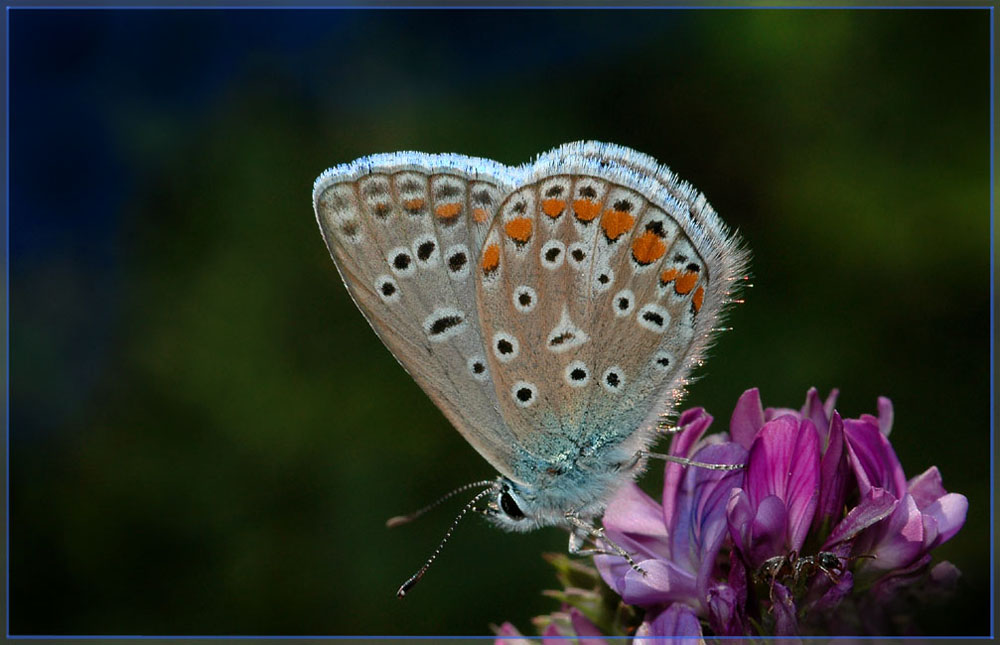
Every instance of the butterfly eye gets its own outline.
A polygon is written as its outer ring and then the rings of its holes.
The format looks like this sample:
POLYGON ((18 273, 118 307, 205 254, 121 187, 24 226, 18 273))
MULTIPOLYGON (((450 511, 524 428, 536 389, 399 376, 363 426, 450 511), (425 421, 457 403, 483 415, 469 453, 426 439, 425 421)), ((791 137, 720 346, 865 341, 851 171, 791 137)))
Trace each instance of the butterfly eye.
POLYGON ((512 519, 519 520, 525 518, 523 511, 518 506, 514 499, 507 491, 503 491, 500 496, 500 506, 505 514, 512 519))

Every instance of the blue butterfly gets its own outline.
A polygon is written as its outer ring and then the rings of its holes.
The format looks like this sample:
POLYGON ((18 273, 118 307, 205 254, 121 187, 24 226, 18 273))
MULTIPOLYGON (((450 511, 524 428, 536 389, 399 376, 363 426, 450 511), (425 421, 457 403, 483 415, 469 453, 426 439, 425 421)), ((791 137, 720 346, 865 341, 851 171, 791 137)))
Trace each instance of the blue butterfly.
MULTIPOLYGON (((749 254, 700 193, 650 157, 627 148, 595 142, 565 144, 518 168, 462 155, 407 152, 373 155, 327 170, 316 180, 312 197, 323 238, 352 297, 379 337, 467 441, 501 474, 496 480, 476 482, 452 492, 484 487, 465 507, 457 520, 486 498, 482 512, 504 530, 525 531, 549 525, 568 529, 571 553, 610 552, 632 558, 592 525, 617 490, 644 470, 650 447, 683 394, 693 368, 699 365, 744 271, 749 254)), ((398 590, 400 598, 420 579, 441 548, 398 590)))

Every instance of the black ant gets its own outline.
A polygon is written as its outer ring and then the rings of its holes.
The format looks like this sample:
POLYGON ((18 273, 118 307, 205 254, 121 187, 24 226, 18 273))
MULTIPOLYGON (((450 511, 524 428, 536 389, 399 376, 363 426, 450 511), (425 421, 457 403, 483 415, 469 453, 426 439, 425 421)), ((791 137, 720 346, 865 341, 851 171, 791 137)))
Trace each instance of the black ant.
POLYGON ((874 558, 874 555, 866 555, 843 557, 827 551, 821 551, 811 556, 799 557, 797 552, 793 551, 786 555, 775 556, 765 560, 753 575, 754 582, 760 583, 791 579, 793 585, 797 585, 801 582, 809 579, 817 572, 821 572, 834 584, 839 583, 841 577, 845 572, 845 565, 851 560, 865 557, 874 558))

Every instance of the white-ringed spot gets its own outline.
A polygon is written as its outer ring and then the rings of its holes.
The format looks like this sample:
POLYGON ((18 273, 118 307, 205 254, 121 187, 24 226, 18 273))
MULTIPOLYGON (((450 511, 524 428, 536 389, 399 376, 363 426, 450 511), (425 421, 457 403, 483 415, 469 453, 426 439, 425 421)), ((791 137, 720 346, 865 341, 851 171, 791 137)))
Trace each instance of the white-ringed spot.
POLYGON ((449 247, 444 253, 444 260, 448 270, 448 274, 455 279, 464 279, 469 275, 470 269, 470 255, 467 246, 463 244, 457 244, 449 247))
POLYGON ((588 384, 590 380, 590 372, 583 361, 577 360, 567 365, 564 371, 564 379, 567 384, 572 387, 582 387, 588 384))
POLYGON ((515 359, 519 353, 519 343, 516 337, 510 334, 503 332, 497 332, 493 337, 493 351, 496 358, 503 363, 507 363, 515 359))
POLYGON ((614 312, 617 317, 624 317, 629 315, 635 308, 635 298, 633 293, 630 289, 625 289, 620 291, 613 297, 612 306, 614 312))
POLYGON ((423 322, 424 331, 432 342, 442 342, 463 332, 468 326, 464 312, 451 307, 442 307, 434 310, 423 322))
POLYGON ((530 407, 536 401, 538 393, 537 387, 532 383, 525 381, 518 381, 511 387, 511 394, 516 404, 520 407, 525 408, 530 407))
POLYGON ((569 316, 568 307, 564 305, 560 320, 557 324, 550 332, 547 338, 547 346, 549 350, 556 353, 560 353, 581 345, 589 340, 589 336, 571 320, 569 316))
POLYGON ((602 293, 610 289, 614 281, 614 271, 608 267, 606 267, 594 273, 593 280, 593 289, 595 293, 602 293))
POLYGON ((537 303, 537 294, 534 289, 525 285, 516 288, 513 293, 512 298, 514 307, 521 313, 527 313, 532 311, 535 307, 537 303))
POLYGON ((401 293, 397 281, 391 275, 385 274, 376 278, 375 287, 377 293, 384 303, 393 303, 399 300, 401 293))
POLYGON ((438 262, 440 254, 436 237, 431 234, 425 234, 416 238, 412 245, 412 250, 418 265, 422 268, 427 268, 435 266, 438 262))
POLYGON ((605 371, 601 378, 601 384, 604 389, 610 393, 617 394, 623 390, 625 383, 624 371, 619 366, 612 366, 605 371))
POLYGON ((587 248, 579 242, 574 242, 567 247, 567 260, 570 266, 575 270, 580 270, 585 264, 588 254, 587 248))
POLYGON ((486 381, 489 377, 488 368, 484 357, 480 356, 474 356, 467 361, 467 367, 473 379, 480 381, 486 381))
POLYGON ((387 261, 392 271, 396 276, 403 277, 407 277, 413 274, 416 268, 416 264, 409 248, 403 247, 396 247, 387 253, 387 261))
POLYGON ((643 306, 637 314, 637 320, 640 325, 646 329, 658 333, 664 333, 670 324, 670 315, 667 310, 663 307, 654 303, 650 303, 643 306))
POLYGON ((652 363, 654 369, 663 372, 669 371, 673 366, 675 360, 673 355, 669 352, 665 350, 660 350, 654 355, 652 363))
POLYGON ((566 247, 562 241, 555 239, 551 239, 541 247, 540 256, 540 261, 542 266, 550 270, 555 270, 562 266, 565 258, 566 247))

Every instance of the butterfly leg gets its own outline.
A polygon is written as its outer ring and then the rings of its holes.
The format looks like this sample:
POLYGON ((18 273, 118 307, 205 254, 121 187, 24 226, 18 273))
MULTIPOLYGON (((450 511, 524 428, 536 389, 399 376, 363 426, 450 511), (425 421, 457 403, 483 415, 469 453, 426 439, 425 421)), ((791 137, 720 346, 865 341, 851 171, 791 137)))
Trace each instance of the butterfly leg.
POLYGON ((745 464, 714 464, 702 462, 683 457, 660 453, 654 453, 643 450, 637 453, 636 459, 649 458, 659 459, 688 466, 692 466, 712 470, 738 470, 743 468, 745 464))
POLYGON ((616 555, 625 559, 632 568, 645 576, 646 572, 639 566, 625 549, 607 537, 603 528, 596 528, 573 514, 568 512, 565 517, 572 527, 570 534, 568 549, 572 555, 616 555), (589 539, 595 547, 584 547, 585 543, 589 539), (601 548, 601 543, 605 544, 609 549, 601 548))

